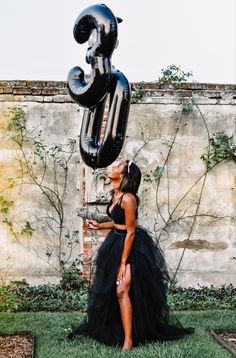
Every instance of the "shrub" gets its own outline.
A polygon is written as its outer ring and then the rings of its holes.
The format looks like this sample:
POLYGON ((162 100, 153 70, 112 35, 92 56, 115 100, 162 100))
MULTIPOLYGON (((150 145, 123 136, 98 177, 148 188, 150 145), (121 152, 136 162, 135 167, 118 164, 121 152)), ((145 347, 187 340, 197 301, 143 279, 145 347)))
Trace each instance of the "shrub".
MULTIPOLYGON (((61 312, 72 311, 86 311, 87 306, 88 286, 84 281, 79 287, 75 288, 71 285, 62 286, 61 284, 57 285, 44 285, 34 286, 14 284, 0 287, 0 312, 42 311, 57 311, 61 312)), ((200 286, 197 288, 187 288, 175 287, 170 290, 168 297, 168 302, 171 309, 176 310, 189 310, 226 309, 236 309, 236 289, 231 284, 217 287, 211 286, 210 287, 200 286)))
POLYGON ((83 286, 85 282, 81 272, 76 266, 71 266, 71 267, 64 269, 62 275, 60 283, 61 286, 65 291, 78 290, 83 286))
POLYGON ((85 282, 79 286, 81 287, 68 289, 69 286, 55 285, 46 284, 37 286, 21 285, 17 285, 14 283, 8 284, 10 285, 0 287, 0 312, 10 312, 33 311, 62 311, 60 312, 76 310, 81 311, 86 310, 88 288, 85 282))
POLYGON ((168 298, 168 302, 171 308, 177 310, 195 310, 218 309, 235 309, 236 305, 236 288, 234 288, 232 284, 228 285, 222 285, 218 287, 214 287, 212 284, 210 287, 202 286, 197 287, 199 288, 183 288, 179 287, 171 289, 168 298))
POLYGON ((170 83, 174 84, 178 83, 185 82, 191 77, 192 77, 192 72, 184 72, 181 68, 180 66, 177 66, 173 64, 168 66, 164 69, 161 69, 161 74, 158 79, 158 83, 170 83))
POLYGON ((19 307, 18 301, 16 296, 16 292, 13 290, 8 286, 2 286, 4 287, 0 287, 0 313, 1 311, 6 312, 13 312, 18 311, 19 307))

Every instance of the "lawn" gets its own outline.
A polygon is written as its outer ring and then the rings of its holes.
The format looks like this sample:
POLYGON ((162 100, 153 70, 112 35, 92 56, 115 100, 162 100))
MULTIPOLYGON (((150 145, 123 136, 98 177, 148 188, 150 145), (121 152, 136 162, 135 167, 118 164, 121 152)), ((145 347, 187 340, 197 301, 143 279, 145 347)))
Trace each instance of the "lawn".
POLYGON ((188 311, 175 313, 185 326, 195 326, 195 334, 184 338, 178 341, 161 343, 158 342, 135 348, 130 353, 122 353, 119 348, 115 348, 107 347, 97 342, 87 338, 78 339, 72 342, 68 342, 66 338, 66 330, 72 324, 76 324, 83 317, 78 312, 62 313, 42 312, 0 313, 0 333, 7 333, 26 330, 34 333, 36 337, 36 347, 35 358, 91 358, 125 357, 132 357, 179 358, 225 358, 233 356, 215 342, 208 332, 208 328, 236 328, 236 311, 209 310, 207 311, 188 311))

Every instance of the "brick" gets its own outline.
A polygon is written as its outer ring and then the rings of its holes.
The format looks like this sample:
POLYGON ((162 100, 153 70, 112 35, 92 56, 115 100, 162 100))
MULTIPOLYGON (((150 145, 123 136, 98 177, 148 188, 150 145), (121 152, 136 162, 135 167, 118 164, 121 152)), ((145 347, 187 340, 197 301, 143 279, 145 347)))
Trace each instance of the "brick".
POLYGON ((64 81, 49 81, 46 83, 46 87, 50 87, 61 88, 65 88, 66 86, 66 82, 64 81))
POLYGON ((24 96, 16 96, 12 94, 4 94, 0 95, 0 102, 15 102, 19 101, 20 102, 24 101, 24 96))
POLYGON ((31 88, 31 93, 34 95, 38 95, 42 93, 42 89, 40 88, 31 88))
POLYGON ((83 271, 83 276, 84 276, 89 279, 91 274, 91 270, 83 270, 82 273, 83 271))
POLYGON ((16 81, 12 81, 13 87, 18 87, 22 88, 27 87, 27 82, 22 80, 18 80, 16 81))
POLYGON ((50 87, 48 88, 54 87, 58 87, 56 86, 55 86, 55 82, 53 81, 48 81, 45 83, 45 87, 50 87))
POLYGON ((58 103, 66 103, 70 102, 69 103, 73 102, 73 101, 69 95, 55 95, 57 96, 53 97, 53 102, 58 103))
POLYGON ((18 88, 14 88, 13 93, 13 94, 17 94, 24 95, 31 94, 31 90, 28 88, 24 87, 20 87, 18 88))
POLYGON ((58 91, 59 94, 62 95, 69 95, 68 90, 67 88, 59 88, 58 91))
POLYGON ((91 264, 86 264, 88 265, 83 265, 83 270, 86 271, 90 271, 91 267, 91 264))
POLYGON ((6 95, 2 94, 0 94, 0 102, 8 102, 6 101, 12 102, 12 100, 8 101, 10 100, 6 99, 6 95))
POLYGON ((86 230, 82 231, 84 232, 84 242, 89 242, 94 243, 94 237, 92 236, 90 236, 90 232, 87 228, 86 226, 86 230))
POLYGON ((43 97, 41 96, 36 96, 30 95, 32 96, 25 96, 25 102, 43 102, 43 97))
POLYGON ((58 89, 52 88, 43 88, 42 90, 42 94, 45 95, 54 95, 58 94, 58 89))
POLYGON ((87 268, 83 267, 83 272, 90 272, 90 266, 85 267, 87 268))
POLYGON ((11 82, 9 81, 0 81, 0 87, 12 87, 11 82))
POLYGON ((85 243, 87 242, 83 243, 83 248, 86 249, 92 248, 93 244, 92 246, 92 243, 85 243))
POLYGON ((83 265, 83 271, 90 271, 92 267, 91 262, 90 265, 85 266, 85 268, 83 265))
POLYGON ((4 87, 0 89, 3 91, 1 92, 6 94, 13 93, 13 88, 9 87, 4 87))
POLYGON ((90 278, 90 273, 85 272, 87 273, 83 272, 83 276, 86 281, 89 282, 90 278))
POLYGON ((84 255, 86 255, 90 256, 92 254, 92 250, 90 249, 84 249, 83 252, 84 255))
POLYGON ((53 102, 53 97, 51 96, 44 96, 43 98, 43 102, 48 102, 46 103, 53 102))
POLYGON ((83 269, 89 269, 90 265, 90 263, 87 259, 86 263, 85 260, 83 264, 83 269))
POLYGON ((47 81, 27 81, 27 87, 32 88, 36 87, 43 88, 46 86, 47 81))

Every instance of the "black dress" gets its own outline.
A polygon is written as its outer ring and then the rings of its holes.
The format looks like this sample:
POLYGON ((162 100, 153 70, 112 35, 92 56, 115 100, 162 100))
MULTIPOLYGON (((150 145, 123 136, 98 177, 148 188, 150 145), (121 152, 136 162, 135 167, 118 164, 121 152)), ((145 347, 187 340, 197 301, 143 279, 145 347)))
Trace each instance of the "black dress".
MULTIPOLYGON (((169 314, 169 308, 167 304, 167 289, 170 279, 162 251, 158 245, 147 231, 142 226, 137 226, 135 238, 130 254, 127 261, 130 265, 131 271, 131 278, 130 297, 132 305, 132 333, 134 346, 150 341, 161 340, 159 341, 177 339, 185 335, 193 332, 193 328, 183 328, 180 323, 169 314)), ((116 292, 116 276, 120 264, 126 232, 125 230, 112 229, 108 234, 104 241, 99 248, 97 254, 94 264, 95 272, 91 285, 89 294, 87 316, 84 322, 70 334, 70 338, 74 338, 78 335, 85 335, 93 338, 108 345, 122 345, 124 341, 124 333, 121 318, 119 304, 116 292)), ((114 206, 110 213, 109 209, 112 205, 112 200, 107 208, 107 212, 117 224, 125 224, 125 213, 121 206, 121 201, 114 206)))

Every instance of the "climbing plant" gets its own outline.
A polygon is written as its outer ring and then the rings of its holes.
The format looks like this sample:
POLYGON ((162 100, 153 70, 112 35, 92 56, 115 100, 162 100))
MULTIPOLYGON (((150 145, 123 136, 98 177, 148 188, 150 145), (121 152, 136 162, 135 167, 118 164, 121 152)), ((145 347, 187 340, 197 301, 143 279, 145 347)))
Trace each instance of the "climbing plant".
POLYGON ((204 162, 206 166, 207 170, 211 170, 214 166, 226 160, 232 160, 230 159, 236 160, 236 146, 233 141, 233 136, 228 137, 225 133, 221 132, 218 132, 213 134, 211 138, 209 139, 210 145, 210 150, 202 155, 201 158, 204 162))
POLYGON ((131 103, 134 104, 138 103, 143 97, 144 93, 144 92, 141 87, 140 85, 136 85, 132 87, 131 94, 131 103))
POLYGON ((24 223, 20 225, 11 214, 11 209, 14 205, 14 200, 9 201, 2 195, 0 198, 0 208, 3 219, 3 223, 6 224, 11 234, 20 244, 46 262, 54 269, 59 272, 62 272, 68 264, 75 263, 77 259, 73 257, 73 251, 78 252, 79 242, 79 230, 70 223, 70 218, 71 214, 67 209, 67 203, 69 191, 69 180, 72 170, 71 163, 73 162, 76 151, 76 140, 69 137, 65 143, 58 143, 48 144, 43 136, 43 129, 29 132, 25 114, 22 108, 18 107, 13 107, 8 109, 10 111, 9 122, 7 128, 9 139, 15 143, 17 151, 17 155, 16 160, 18 164, 18 172, 21 174, 16 178, 8 178, 9 184, 5 189, 5 193, 9 192, 15 187, 33 186, 37 197, 34 201, 40 200, 40 203, 28 213, 24 223), (34 234, 37 239, 28 241, 26 246, 22 237, 27 236, 29 240, 34 234), (40 242, 36 246, 34 243, 36 240, 40 242))
MULTIPOLYGON (((154 222, 154 231, 157 242, 161 242, 169 238, 169 233, 181 223, 186 233, 187 238, 178 262, 174 271, 172 283, 174 286, 176 277, 181 265, 187 246, 187 242, 191 240, 197 223, 199 224, 201 220, 236 220, 236 216, 221 215, 215 212, 210 209, 206 212, 200 210, 204 197, 204 190, 206 183, 207 175, 219 164, 223 161, 236 159, 235 154, 235 144, 232 137, 227 136, 224 132, 220 132, 210 135, 206 119, 198 105, 192 97, 183 95, 178 97, 188 101, 184 103, 187 109, 183 110, 183 102, 180 103, 179 110, 174 112, 176 127, 171 137, 167 140, 161 142, 168 150, 161 150, 162 157, 155 169, 143 171, 143 180, 144 184, 150 185, 154 188, 157 213, 154 222), (198 113, 205 129, 205 136, 207 140, 207 147, 202 149, 204 153, 200 156, 206 166, 202 171, 198 178, 184 191, 174 204, 171 197, 171 186, 170 169, 175 147, 180 144, 178 140, 179 132, 183 132, 186 125, 184 112, 190 113, 194 116, 198 113), (167 193, 165 198, 161 197, 160 192, 164 189, 167 193)), ((147 147, 151 141, 156 140, 156 133, 151 138, 148 134, 148 141, 145 141, 145 137, 142 133, 143 143, 139 148, 147 147)), ((144 211, 147 211, 146 216, 151 216, 147 209, 148 205, 144 204, 144 211)), ((137 161, 137 154, 141 152, 137 150, 134 157, 137 161)), ((144 195, 147 195, 147 188, 146 190, 144 195)))

